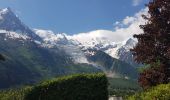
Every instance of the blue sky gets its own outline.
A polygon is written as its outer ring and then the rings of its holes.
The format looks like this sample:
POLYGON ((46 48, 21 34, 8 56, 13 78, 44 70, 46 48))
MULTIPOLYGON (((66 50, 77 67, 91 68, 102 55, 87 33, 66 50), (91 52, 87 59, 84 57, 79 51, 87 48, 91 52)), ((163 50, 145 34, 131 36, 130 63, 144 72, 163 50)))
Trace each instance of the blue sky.
POLYGON ((116 21, 120 21, 126 17, 127 16, 132 16, 143 8, 145 8, 144 4, 145 4, 149 1, 147 0, 0 0, 0 8, 4 8, 8 7, 12 8, 15 12, 25 24, 32 28, 36 28, 52 30, 57 33, 63 33, 74 34, 82 32, 86 32, 94 30, 102 29, 109 30, 113 30, 114 25, 113 25, 116 21))

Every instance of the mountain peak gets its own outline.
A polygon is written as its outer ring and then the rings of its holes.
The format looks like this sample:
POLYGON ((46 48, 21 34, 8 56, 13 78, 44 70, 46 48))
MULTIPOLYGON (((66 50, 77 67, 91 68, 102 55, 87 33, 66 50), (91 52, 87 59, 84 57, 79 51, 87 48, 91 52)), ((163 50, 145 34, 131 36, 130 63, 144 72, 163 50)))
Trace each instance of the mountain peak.
POLYGON ((127 40, 125 45, 128 45, 135 46, 137 42, 133 39, 131 38, 130 38, 127 40))
POLYGON ((15 16, 16 16, 13 12, 11 8, 10 7, 6 7, 8 8, 0 9, 0 16, 6 15, 7 14, 11 14, 15 16))
POLYGON ((26 35, 34 39, 36 39, 40 41, 41 39, 27 26, 22 22, 12 10, 12 9, 8 7, 9 8, 1 9, 0 10, 0 29, 3 30, 14 32, 15 32, 22 35, 26 35))
POLYGON ((0 25, 0 29, 6 30, 9 31, 16 31, 23 27, 25 27, 25 26, 15 14, 16 13, 12 13, 14 12, 10 9, 12 8, 7 7, 9 8, 1 9, 0 10, 0 23, 1 21, 0 25))

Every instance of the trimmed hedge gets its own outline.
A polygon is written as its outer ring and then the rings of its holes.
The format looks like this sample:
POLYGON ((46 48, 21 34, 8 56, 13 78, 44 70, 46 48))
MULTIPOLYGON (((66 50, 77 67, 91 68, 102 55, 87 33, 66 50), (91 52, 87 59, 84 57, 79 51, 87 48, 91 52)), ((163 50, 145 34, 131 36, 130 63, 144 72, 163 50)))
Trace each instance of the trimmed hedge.
POLYGON ((108 89, 107 91, 108 86, 108 82, 106 77, 105 74, 99 73, 97 74, 80 74, 68 76, 63 77, 54 79, 53 80, 44 82, 32 88, 32 90, 28 93, 26 95, 25 100, 108 100, 108 89))
POLYGON ((161 84, 163 85, 159 85, 150 89, 149 89, 146 91, 139 93, 136 94, 132 96, 128 97, 128 100, 170 100, 170 84, 161 84))

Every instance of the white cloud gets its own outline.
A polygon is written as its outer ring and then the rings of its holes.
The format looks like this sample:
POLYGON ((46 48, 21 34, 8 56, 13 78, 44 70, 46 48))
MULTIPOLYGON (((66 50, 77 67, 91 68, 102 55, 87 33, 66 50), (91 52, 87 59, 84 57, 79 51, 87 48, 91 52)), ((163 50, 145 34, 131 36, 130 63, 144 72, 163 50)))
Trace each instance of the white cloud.
POLYGON ((123 21, 123 24, 126 25, 132 24, 135 20, 136 18, 135 17, 131 17, 127 16, 123 21))
POLYGON ((97 38, 100 39, 104 38, 114 42, 120 42, 132 37, 133 37, 134 34, 139 34, 143 32, 139 27, 139 25, 144 24, 145 24, 146 21, 140 16, 143 14, 147 14, 148 9, 147 8, 143 9, 137 13, 133 16, 132 17, 128 16, 126 18, 119 22, 120 21, 116 21, 114 25, 115 25, 115 29, 114 31, 108 30, 97 30, 85 33, 82 33, 76 34, 70 37, 77 40, 81 42, 87 42, 97 38))
POLYGON ((141 0, 133 0, 132 3, 133 1, 133 6, 137 6, 143 1, 141 0))

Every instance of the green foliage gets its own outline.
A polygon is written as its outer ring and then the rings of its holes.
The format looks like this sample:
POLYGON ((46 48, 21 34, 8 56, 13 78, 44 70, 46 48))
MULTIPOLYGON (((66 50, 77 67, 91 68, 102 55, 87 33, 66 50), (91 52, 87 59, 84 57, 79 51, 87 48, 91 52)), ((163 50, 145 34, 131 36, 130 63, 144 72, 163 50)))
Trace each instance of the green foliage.
POLYGON ((144 64, 144 65, 136 69, 138 69, 138 72, 142 73, 143 72, 151 67, 150 64, 144 64))
POLYGON ((109 93, 109 95, 112 95, 124 97, 128 95, 132 95, 133 94, 137 91, 141 90, 141 89, 137 82, 132 80, 127 79, 115 78, 108 78, 109 84, 109 89, 108 87, 109 93))
POLYGON ((4 90, 0 92, 0 100, 108 100, 108 89, 107 91, 108 82, 106 76, 102 73, 98 73, 94 74, 77 74, 63 77, 52 79, 54 80, 45 81, 36 86, 19 89, 16 89, 4 90))
POLYGON ((16 89, 2 90, 0 92, 0 100, 24 100, 25 96, 25 94, 27 94, 31 89, 31 87, 27 87, 20 89, 16 89))
POLYGON ((162 84, 157 86, 156 86, 149 89, 143 92, 135 94, 135 95, 128 97, 128 100, 169 100, 170 98, 170 84, 162 84))
POLYGON ((63 77, 44 82, 32 88, 32 89, 26 96, 26 100, 106 100, 108 99, 108 95, 107 86, 108 85, 106 76, 104 74, 98 73, 100 74, 80 74, 68 76, 63 77))

